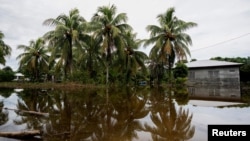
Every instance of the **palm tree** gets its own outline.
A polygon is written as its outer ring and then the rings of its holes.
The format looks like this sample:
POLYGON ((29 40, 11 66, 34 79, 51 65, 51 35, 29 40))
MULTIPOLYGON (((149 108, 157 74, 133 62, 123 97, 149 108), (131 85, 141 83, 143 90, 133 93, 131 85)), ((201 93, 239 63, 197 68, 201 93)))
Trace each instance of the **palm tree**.
POLYGON ((104 67, 104 63, 102 59, 101 52, 101 46, 102 38, 99 37, 101 36, 93 36, 90 35, 83 37, 83 39, 81 37, 80 40, 85 40, 83 41, 85 42, 81 42, 81 48, 78 48, 72 51, 75 53, 76 59, 75 57, 76 66, 78 66, 78 69, 85 70, 87 71, 91 79, 93 79, 97 78, 98 74, 102 73, 101 71, 104 67))
POLYGON ((50 46, 52 46, 53 47, 52 56, 51 60, 55 60, 55 58, 59 56, 61 58, 58 62, 58 66, 63 66, 64 72, 65 77, 67 78, 68 73, 72 74, 73 60, 73 47, 77 46, 79 42, 78 38, 82 32, 81 33, 83 26, 81 24, 85 22, 85 18, 81 17, 78 9, 72 9, 69 13, 69 15, 62 14, 60 15, 56 18, 55 19, 51 18, 44 21, 43 25, 55 26, 55 29, 46 33, 44 36, 46 39, 50 41, 50 46))
POLYGON ((177 18, 174 14, 175 10, 172 6, 164 13, 157 16, 158 21, 160 25, 159 26, 155 25, 148 25, 146 29, 150 33, 150 37, 147 41, 146 39, 144 46, 147 46, 151 44, 154 44, 150 52, 150 56, 149 56, 156 65, 154 66, 160 65, 163 70, 165 65, 166 66, 167 66, 170 72, 169 73, 169 78, 171 73, 170 73, 176 57, 180 60, 180 59, 184 59, 186 58, 186 54, 190 55, 190 52, 188 48, 189 45, 192 45, 192 41, 190 36, 183 32, 190 28, 197 26, 197 24, 193 22, 186 22, 177 18))
POLYGON ((132 76, 135 76, 136 78, 136 75, 140 69, 143 73, 145 77, 146 76, 147 70, 145 64, 145 60, 148 59, 148 55, 141 51, 136 50, 141 46, 142 40, 136 39, 136 34, 135 34, 130 31, 128 31, 127 33, 126 31, 124 38, 126 47, 124 51, 125 51, 125 58, 124 63, 120 63, 120 61, 119 60, 117 65, 121 64, 119 65, 123 68, 124 72, 122 75, 125 76, 125 77, 127 85, 132 76), (125 72, 125 75, 124 74, 125 72))
POLYGON ((4 35, 0 30, 0 64, 5 65, 6 61, 4 57, 12 54, 11 53, 12 50, 10 46, 4 43, 6 42, 3 41, 4 35))
POLYGON ((112 52, 113 54, 115 50, 118 55, 119 53, 119 57, 123 57, 124 53, 124 47, 123 40, 121 35, 127 30, 131 30, 131 29, 130 25, 126 24, 127 19, 128 19, 126 14, 122 13, 116 14, 117 10, 117 9, 115 5, 110 5, 112 6, 106 6, 98 7, 97 11, 92 18, 92 22, 94 22, 98 24, 96 32, 95 30, 95 35, 97 36, 101 36, 103 40, 102 45, 103 50, 103 54, 106 60, 106 84, 108 84, 109 78, 109 68, 112 62, 112 52))
POLYGON ((17 59, 20 59, 19 65, 20 64, 19 68, 20 70, 27 69, 31 72, 35 81, 37 81, 39 78, 42 71, 46 72, 47 71, 48 71, 49 62, 49 58, 48 51, 45 45, 45 41, 41 38, 38 38, 36 41, 32 40, 30 41, 30 45, 28 46, 24 45, 20 45, 16 48, 21 49, 25 50, 23 51, 25 52, 17 56, 17 59))

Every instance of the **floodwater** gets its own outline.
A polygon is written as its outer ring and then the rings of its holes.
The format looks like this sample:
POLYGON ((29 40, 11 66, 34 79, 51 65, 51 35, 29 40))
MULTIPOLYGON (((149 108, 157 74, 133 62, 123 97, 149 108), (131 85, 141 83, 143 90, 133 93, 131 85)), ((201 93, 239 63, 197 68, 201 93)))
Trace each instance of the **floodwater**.
MULTIPOLYGON (((159 88, 141 87, 137 88, 133 87, 101 89, 84 89, 71 91, 46 89, 0 89, 0 132, 40 131, 40 135, 36 135, 30 140, 63 141, 129 141, 156 141, 160 140, 173 141, 181 141, 185 140, 194 141, 207 141, 207 126, 210 124, 250 124, 250 114, 249 97, 242 94, 239 87, 226 87, 226 88, 215 86, 217 87, 191 87, 159 88)), ((0 141, 18 141, 24 139, 0 137, 0 141)))

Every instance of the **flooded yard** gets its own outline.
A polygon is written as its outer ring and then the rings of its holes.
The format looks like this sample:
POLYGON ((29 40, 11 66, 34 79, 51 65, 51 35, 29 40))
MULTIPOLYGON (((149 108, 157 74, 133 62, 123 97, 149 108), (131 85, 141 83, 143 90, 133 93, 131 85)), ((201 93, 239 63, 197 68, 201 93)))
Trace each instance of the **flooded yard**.
POLYGON ((135 88, 128 87, 126 88, 92 89, 85 89, 70 91, 64 90, 42 89, 0 89, 0 133, 21 133, 14 136, 1 136, 0 140, 13 141, 23 140, 24 136, 20 136, 26 131, 31 131, 30 135, 26 136, 28 139, 39 140, 67 141, 65 140, 78 141, 82 140, 97 141, 152 141, 165 140, 171 141, 176 140, 203 141, 207 141, 207 126, 210 124, 250 124, 250 108, 248 99, 243 99, 241 91, 236 88, 225 89, 220 87, 210 88, 188 88, 184 87, 180 88, 157 88, 143 87, 135 88))

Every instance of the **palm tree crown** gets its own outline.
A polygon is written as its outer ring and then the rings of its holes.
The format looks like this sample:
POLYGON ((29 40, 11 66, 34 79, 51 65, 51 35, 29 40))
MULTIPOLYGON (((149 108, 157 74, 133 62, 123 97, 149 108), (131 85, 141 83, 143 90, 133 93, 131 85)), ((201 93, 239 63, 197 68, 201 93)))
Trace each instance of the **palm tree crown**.
POLYGON ((150 52, 150 57, 152 62, 159 65, 160 63, 161 68, 164 68, 164 66, 167 66, 170 70, 177 56, 179 60, 183 59, 186 59, 186 54, 190 55, 190 52, 188 48, 189 45, 192 45, 192 41, 190 36, 183 31, 185 31, 190 28, 193 27, 197 26, 197 24, 192 22, 186 22, 177 18, 174 14, 175 10, 172 6, 165 13, 157 15, 158 23, 159 21, 159 26, 155 25, 148 25, 146 29, 150 32, 150 37, 147 41, 146 39, 144 46, 147 46, 151 44, 154 44, 150 52))
POLYGON ((112 6, 106 6, 98 7, 97 11, 92 18, 92 22, 97 23, 97 27, 95 32, 95 36, 102 36, 103 41, 102 46, 103 54, 106 58, 106 83, 108 83, 109 67, 111 65, 112 61, 112 53, 116 52, 117 55, 118 53, 118 57, 124 57, 124 44, 123 40, 122 35, 125 31, 133 29, 131 27, 131 26, 126 23, 128 18, 126 14, 122 13, 116 14, 117 10, 116 6, 114 5, 110 5, 112 6))
POLYGON ((19 69, 25 69, 29 71, 33 74, 33 78, 36 82, 38 80, 41 73, 41 72, 45 72, 48 71, 49 62, 49 58, 48 51, 45 45, 45 41, 41 38, 38 38, 36 41, 32 40, 31 40, 29 45, 28 46, 24 45, 20 45, 16 48, 21 49, 25 50, 23 51, 25 52, 17 56, 17 59, 20 59, 20 63, 19 61, 20 66, 19 69))
POLYGON ((3 41, 4 35, 0 30, 0 64, 5 65, 6 61, 4 57, 12 54, 11 53, 12 50, 10 46, 4 43, 6 42, 3 41))
POLYGON ((65 77, 67 77, 68 73, 72 73, 73 62, 73 56, 72 47, 77 46, 79 41, 78 38, 82 32, 82 24, 83 22, 84 24, 85 20, 84 18, 80 16, 79 11, 78 9, 72 9, 69 13, 69 15, 62 14, 60 15, 56 18, 55 19, 51 18, 44 21, 44 25, 55 26, 55 30, 50 31, 48 32, 44 35, 45 39, 49 40, 50 42, 50 46, 53 47, 52 54, 52 60, 55 60, 56 57, 60 56, 60 60, 58 62, 58 66, 63 66, 64 70, 65 77), (60 52, 59 54, 57 53, 60 52))

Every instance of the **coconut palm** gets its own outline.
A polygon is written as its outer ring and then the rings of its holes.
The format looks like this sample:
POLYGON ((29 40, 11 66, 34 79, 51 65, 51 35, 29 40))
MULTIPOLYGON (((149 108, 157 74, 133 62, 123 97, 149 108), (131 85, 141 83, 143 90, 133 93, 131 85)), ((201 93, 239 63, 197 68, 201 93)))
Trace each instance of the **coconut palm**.
POLYGON ((49 57, 47 48, 46 48, 44 40, 42 38, 38 38, 36 41, 32 40, 31 40, 29 45, 28 46, 24 45, 20 45, 16 48, 21 49, 25 50, 24 51, 24 52, 17 56, 17 59, 20 59, 19 65, 20 64, 19 68, 20 70, 25 69, 29 70, 33 76, 33 77, 35 81, 39 80, 40 76, 41 73, 44 72, 48 71, 49 61, 49 57))
POLYGON ((121 63, 119 60, 117 64, 119 67, 119 63, 123 70, 123 74, 121 75, 125 76, 126 82, 127 83, 128 83, 132 76, 136 77, 136 75, 140 69, 143 73, 145 77, 146 75, 147 71, 145 64, 145 60, 148 59, 148 55, 141 51, 137 51, 140 46, 142 42, 142 40, 136 39, 136 34, 132 33, 132 31, 127 31, 129 32, 126 32, 124 37, 125 41, 125 45, 126 47, 124 51, 125 51, 125 59, 122 61, 125 63, 121 63))
POLYGON ((155 66, 160 65, 164 70, 164 66, 169 68, 169 72, 171 69, 175 61, 176 57, 180 60, 181 59, 185 59, 187 54, 190 55, 190 52, 188 46, 193 44, 190 36, 186 33, 184 32, 188 29, 197 26, 197 24, 193 22, 186 22, 177 18, 174 14, 175 10, 172 6, 164 13, 157 16, 158 21, 160 26, 156 25, 148 25, 146 29, 150 33, 150 37, 147 41, 146 39, 144 46, 147 46, 151 44, 154 44, 150 52, 150 57, 154 63, 158 64, 153 66, 155 66))
POLYGON ((46 33, 44 36, 46 40, 49 40, 50 46, 53 47, 51 58, 51 60, 55 60, 57 57, 61 57, 60 58, 58 62, 56 66, 63 67, 65 77, 67 77, 68 73, 72 74, 73 62, 73 47, 77 46, 79 42, 78 38, 82 32, 81 33, 83 26, 81 24, 85 22, 85 18, 81 17, 78 9, 72 9, 69 13, 69 15, 62 14, 55 18, 50 18, 44 21, 43 25, 54 26, 55 26, 55 29, 46 33))
POLYGON ((103 54, 106 60, 106 84, 108 84, 109 78, 109 68, 112 62, 112 53, 116 52, 116 55, 117 53, 119 57, 124 57, 124 46, 123 39, 121 35, 127 30, 131 30, 131 29, 130 25, 126 24, 127 19, 128 19, 126 14, 125 13, 121 13, 117 14, 117 9, 115 5, 110 5, 112 6, 106 6, 98 7, 97 11, 92 18, 92 22, 94 22, 98 24, 96 32, 95 30, 95 35, 97 36, 101 36, 103 41, 102 44, 103 54))
POLYGON ((0 64, 5 65, 6 61, 4 57, 10 55, 11 55, 11 51, 12 51, 11 47, 8 45, 3 41, 4 35, 0 30, 0 64))
POLYGON ((87 71, 89 75, 92 79, 97 77, 97 74, 103 73, 99 70, 102 70, 104 67, 104 65, 101 54, 101 49, 100 51, 102 39, 100 36, 92 36, 88 35, 88 36, 83 37, 83 39, 79 38, 82 40, 84 40, 84 42, 81 42, 81 48, 78 48, 74 50, 76 58, 75 57, 76 65, 77 67, 82 70, 87 70, 87 71))

